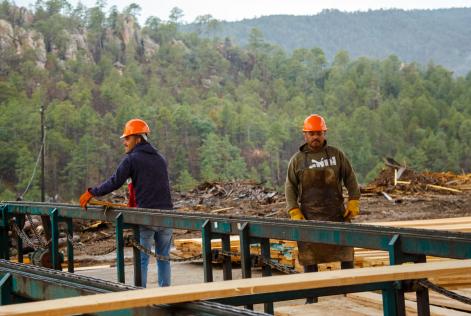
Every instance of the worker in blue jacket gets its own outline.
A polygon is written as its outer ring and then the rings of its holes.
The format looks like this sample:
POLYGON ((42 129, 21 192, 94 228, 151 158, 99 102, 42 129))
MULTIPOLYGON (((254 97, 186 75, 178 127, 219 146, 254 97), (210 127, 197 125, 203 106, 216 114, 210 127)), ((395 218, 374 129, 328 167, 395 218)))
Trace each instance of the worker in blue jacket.
MULTIPOLYGON (((99 186, 88 189, 80 198, 80 205, 85 209, 91 198, 95 196, 102 196, 120 188, 127 180, 131 179, 135 196, 136 206, 140 208, 147 208, 171 210, 173 207, 171 199, 170 188, 166 160, 148 141, 149 128, 146 122, 140 119, 130 119, 125 126, 122 138, 126 154, 113 175, 99 186)), ((145 248, 150 249, 154 240, 156 254, 160 256, 169 256, 171 246, 172 228, 146 226, 140 225, 140 242, 145 248)), ((169 260, 157 260, 158 287, 170 286, 171 270, 169 260)), ((146 288, 149 257, 146 253, 141 253, 142 286, 146 288)))

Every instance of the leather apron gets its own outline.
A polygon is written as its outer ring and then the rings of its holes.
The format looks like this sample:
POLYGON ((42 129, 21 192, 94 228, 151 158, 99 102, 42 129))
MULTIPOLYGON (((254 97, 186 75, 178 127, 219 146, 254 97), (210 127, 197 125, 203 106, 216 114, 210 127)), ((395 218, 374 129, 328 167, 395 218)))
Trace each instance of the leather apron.
MULTIPOLYGON (((314 220, 340 222, 344 222, 343 214, 345 210, 342 193, 343 192, 339 192, 338 179, 334 169, 330 166, 326 166, 321 168, 309 168, 308 155, 306 152, 304 167, 301 174, 300 203, 302 212, 307 220, 314 220)), ((298 256, 300 264, 304 266, 338 261, 353 261, 354 257, 354 252, 353 247, 349 247, 306 242, 298 242, 298 256)), ((326 150, 327 158, 330 158, 326 150)))

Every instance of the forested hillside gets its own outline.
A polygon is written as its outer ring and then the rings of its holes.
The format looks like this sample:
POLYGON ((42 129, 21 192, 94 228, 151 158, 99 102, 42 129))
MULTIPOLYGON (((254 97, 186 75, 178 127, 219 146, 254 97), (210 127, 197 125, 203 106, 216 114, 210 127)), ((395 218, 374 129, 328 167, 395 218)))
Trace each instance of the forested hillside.
POLYGON ((293 16, 288 15, 268 16, 234 22, 202 23, 212 19, 200 19, 194 23, 182 27, 183 30, 199 31, 203 36, 224 38, 229 36, 236 44, 243 45, 248 43, 251 29, 256 28, 260 30, 268 42, 278 45, 290 52, 298 48, 306 48, 319 47, 323 49, 328 61, 332 61, 336 53, 341 50, 347 50, 352 58, 365 57, 384 59, 392 54, 396 55, 405 62, 418 62, 425 65, 431 62, 442 65, 460 75, 464 75, 471 70, 471 8, 461 8, 457 9, 423 10, 380 10, 349 13, 336 10, 325 10, 319 14, 311 16, 293 16))
MULTIPOLYGON (((394 56, 379 60, 363 58, 353 59, 344 51, 337 53, 332 63, 328 63, 324 51, 318 48, 293 50, 292 54, 268 44, 258 31, 253 31, 246 47, 239 47, 227 40, 204 39, 195 34, 177 32, 178 10, 174 10, 166 22, 152 17, 141 27, 135 23, 139 7, 133 3, 121 13, 114 8, 106 13, 101 5, 90 8, 72 7, 64 0, 38 1, 34 13, 14 7, 8 0, 0 3, 0 199, 13 199, 24 192, 33 172, 41 145, 39 107, 44 104, 46 124, 46 195, 66 201, 77 198, 84 189, 110 176, 123 155, 123 147, 119 139, 125 122, 132 117, 144 118, 151 126, 151 141, 168 158, 172 187, 186 189, 200 181, 251 178, 278 187, 283 183, 288 160, 302 142, 301 128, 303 119, 312 112, 325 115, 329 129, 327 140, 345 151, 363 183, 374 176, 384 156, 390 156, 418 170, 471 171, 471 76, 457 77, 441 66, 407 63, 394 56)), ((39 177, 36 169, 36 178, 24 199, 34 200, 39 198, 39 177)))

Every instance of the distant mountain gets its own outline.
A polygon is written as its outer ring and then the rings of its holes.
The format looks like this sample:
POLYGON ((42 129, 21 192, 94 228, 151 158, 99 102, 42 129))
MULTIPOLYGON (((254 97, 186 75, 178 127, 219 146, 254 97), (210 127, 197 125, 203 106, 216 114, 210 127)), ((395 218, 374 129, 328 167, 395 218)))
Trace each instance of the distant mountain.
MULTIPOLYGON (((471 69, 471 8, 456 8, 454 9, 422 10, 377 10, 373 11, 348 13, 335 10, 326 10, 313 16, 276 15, 244 20, 236 22, 220 22, 216 29, 200 33, 206 36, 229 37, 236 43, 243 45, 248 43, 250 33, 253 28, 259 29, 263 34, 266 41, 280 46, 289 51, 299 48, 321 47, 330 62, 339 50, 347 50, 352 58, 363 56, 382 59, 392 54, 397 55, 402 61, 424 64, 431 62, 442 65, 452 70, 459 75, 466 75, 471 69)), ((183 31, 195 31, 201 29, 201 25, 191 24, 183 27, 183 31)))

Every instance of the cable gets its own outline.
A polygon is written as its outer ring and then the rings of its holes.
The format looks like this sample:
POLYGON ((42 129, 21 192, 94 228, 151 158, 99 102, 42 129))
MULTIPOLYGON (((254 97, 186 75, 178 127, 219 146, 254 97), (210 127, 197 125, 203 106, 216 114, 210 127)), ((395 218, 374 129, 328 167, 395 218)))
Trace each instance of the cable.
POLYGON ((40 149, 38 155, 31 177, 27 186, 25 190, 20 196, 21 200, 28 191, 31 185, 35 175, 37 167, 39 163, 41 156, 42 151, 44 147, 46 137, 46 133, 44 133, 44 135, 40 149))
POLYGON ((435 284, 434 284, 427 280, 420 280, 419 279, 418 284, 424 287, 432 290, 445 296, 463 303, 466 304, 471 304, 471 298, 455 293, 435 284))

